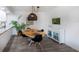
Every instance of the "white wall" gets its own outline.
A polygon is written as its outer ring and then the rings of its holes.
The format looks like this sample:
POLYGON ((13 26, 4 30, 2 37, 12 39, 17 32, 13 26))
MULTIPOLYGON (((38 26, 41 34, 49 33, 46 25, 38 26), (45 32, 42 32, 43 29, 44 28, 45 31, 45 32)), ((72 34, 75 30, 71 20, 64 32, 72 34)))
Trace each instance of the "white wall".
POLYGON ((52 17, 58 17, 56 16, 61 17, 61 23, 62 21, 61 26, 61 28, 65 30, 63 31, 65 31, 63 35, 64 35, 64 40, 65 44, 66 44, 77 50, 79 50, 79 35, 78 37, 79 31, 79 26, 78 28, 79 24, 79 7, 56 7, 52 12, 52 17))
POLYGON ((40 12, 36 15, 38 15, 38 20, 34 22, 34 26, 35 25, 40 29, 44 29, 47 34, 48 28, 48 26, 50 22, 51 16, 49 13, 44 12, 40 12))
POLYGON ((79 52, 79 34, 78 36, 79 32, 79 26, 78 28, 79 24, 79 7, 73 7, 75 8, 71 9, 69 16, 71 16, 69 18, 70 20, 67 25, 66 27, 66 31, 65 36, 66 34, 65 38, 65 40, 66 38, 65 43, 69 45, 73 48, 77 49, 79 52))
POLYGON ((0 51, 4 51, 3 50, 7 44, 11 37, 12 33, 12 29, 10 29, 8 30, 2 34, 0 34, 0 51))

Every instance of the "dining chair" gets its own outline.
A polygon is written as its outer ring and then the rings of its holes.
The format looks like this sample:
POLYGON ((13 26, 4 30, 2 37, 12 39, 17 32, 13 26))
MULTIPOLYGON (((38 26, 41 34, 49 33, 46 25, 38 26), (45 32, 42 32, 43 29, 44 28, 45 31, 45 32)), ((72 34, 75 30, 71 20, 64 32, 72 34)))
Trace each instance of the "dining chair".
POLYGON ((36 44, 37 42, 40 46, 40 42, 42 41, 42 35, 40 34, 36 34, 34 38, 32 38, 29 44, 30 47, 34 42, 36 44))

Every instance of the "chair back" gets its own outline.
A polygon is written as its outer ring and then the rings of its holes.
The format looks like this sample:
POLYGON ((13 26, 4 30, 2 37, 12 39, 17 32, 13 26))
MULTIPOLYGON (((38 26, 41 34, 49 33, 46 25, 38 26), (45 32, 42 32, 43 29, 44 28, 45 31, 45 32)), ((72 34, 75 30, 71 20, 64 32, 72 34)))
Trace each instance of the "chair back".
POLYGON ((32 39, 32 40, 36 42, 40 42, 42 39, 42 35, 38 34, 32 39))
POLYGON ((38 35, 38 33, 35 37, 35 39, 42 39, 42 35, 38 35))

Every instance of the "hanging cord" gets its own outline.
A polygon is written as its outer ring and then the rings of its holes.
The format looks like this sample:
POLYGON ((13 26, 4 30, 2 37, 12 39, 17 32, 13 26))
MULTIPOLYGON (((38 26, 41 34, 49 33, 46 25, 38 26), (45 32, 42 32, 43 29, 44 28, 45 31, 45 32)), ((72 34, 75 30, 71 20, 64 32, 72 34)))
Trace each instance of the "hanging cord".
POLYGON ((32 14, 35 10, 34 6, 33 5, 32 8, 32 14))
POLYGON ((32 14, 33 12, 33 5, 32 7, 32 14))
POLYGON ((34 12, 38 12, 39 6, 32 6, 32 14, 34 12))

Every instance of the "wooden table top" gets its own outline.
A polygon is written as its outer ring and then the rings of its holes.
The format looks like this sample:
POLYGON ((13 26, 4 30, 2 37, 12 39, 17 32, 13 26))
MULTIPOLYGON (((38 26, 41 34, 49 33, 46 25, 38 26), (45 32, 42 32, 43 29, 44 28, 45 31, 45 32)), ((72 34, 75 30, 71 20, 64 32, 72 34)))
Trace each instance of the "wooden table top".
POLYGON ((30 29, 26 29, 28 30, 23 31, 23 34, 29 37, 34 38, 36 34, 41 34, 43 37, 45 34, 45 32, 43 32, 36 30, 30 29))

